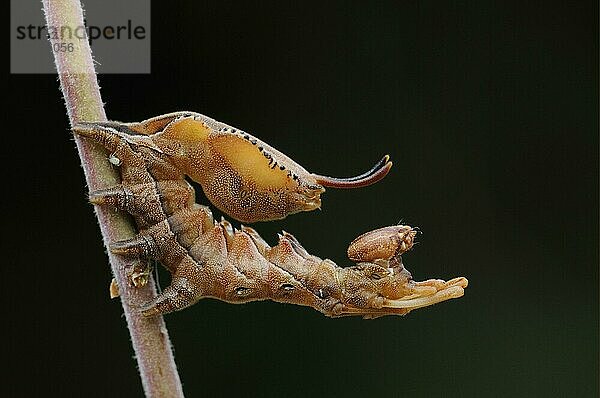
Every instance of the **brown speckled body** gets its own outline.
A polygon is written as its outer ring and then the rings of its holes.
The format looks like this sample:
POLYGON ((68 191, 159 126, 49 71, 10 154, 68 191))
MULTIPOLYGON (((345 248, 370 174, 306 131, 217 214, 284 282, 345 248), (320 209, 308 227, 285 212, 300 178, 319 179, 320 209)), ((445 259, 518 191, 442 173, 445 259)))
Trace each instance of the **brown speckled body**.
POLYGON ((276 301, 310 306, 329 316, 359 315, 370 318, 391 314, 405 314, 414 309, 461 296, 467 284, 466 278, 456 278, 447 282, 436 280, 415 282, 403 265, 400 255, 412 247, 414 235, 410 226, 395 226, 365 234, 353 242, 351 258, 361 264, 344 268, 309 254, 291 234, 282 233, 276 246, 270 247, 253 228, 245 227, 236 230, 228 221, 215 222, 209 208, 195 203, 194 189, 184 180, 186 175, 201 184, 209 200, 226 213, 240 220, 253 221, 282 218, 290 214, 319 207, 323 185, 341 187, 364 186, 383 177, 391 165, 386 157, 370 171, 353 179, 337 179, 311 174, 278 151, 250 135, 201 115, 189 112, 180 112, 154 118, 141 123, 88 123, 77 126, 74 131, 103 145, 110 153, 110 161, 121 169, 122 185, 90 193, 92 204, 113 206, 134 215, 140 233, 133 239, 112 243, 113 252, 136 259, 157 259, 173 274, 171 284, 154 300, 142 309, 145 315, 163 314, 184 308, 205 297, 211 297, 234 303, 270 299, 276 301))

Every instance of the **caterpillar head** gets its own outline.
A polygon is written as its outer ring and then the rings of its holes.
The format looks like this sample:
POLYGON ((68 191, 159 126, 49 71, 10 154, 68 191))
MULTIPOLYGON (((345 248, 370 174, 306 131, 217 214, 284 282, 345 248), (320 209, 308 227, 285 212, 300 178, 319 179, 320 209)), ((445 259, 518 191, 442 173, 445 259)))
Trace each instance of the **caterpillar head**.
MULTIPOLYGON (((446 281, 435 279, 419 282, 413 280, 411 274, 403 265, 401 255, 411 249, 417 232, 415 228, 403 225, 395 225, 368 232, 360 236, 352 242, 348 250, 349 257, 359 264, 345 268, 333 268, 328 266, 330 260, 324 260, 317 266, 312 267, 313 276, 309 279, 312 283, 311 290, 323 299, 323 312, 333 317, 356 315, 366 318, 375 318, 387 315, 404 315, 413 310, 453 298, 461 297, 468 284, 467 278, 460 277, 446 281)), ((296 242, 293 246, 300 256, 302 251, 296 248, 300 245, 296 242)), ((288 238, 293 244, 294 238, 288 238)))
POLYGON ((418 229, 405 225, 396 225, 382 228, 365 233, 356 238, 349 246, 347 252, 349 259, 358 263, 363 262, 377 261, 381 259, 388 260, 394 257, 398 257, 412 248, 414 244, 414 240, 417 233, 418 229))

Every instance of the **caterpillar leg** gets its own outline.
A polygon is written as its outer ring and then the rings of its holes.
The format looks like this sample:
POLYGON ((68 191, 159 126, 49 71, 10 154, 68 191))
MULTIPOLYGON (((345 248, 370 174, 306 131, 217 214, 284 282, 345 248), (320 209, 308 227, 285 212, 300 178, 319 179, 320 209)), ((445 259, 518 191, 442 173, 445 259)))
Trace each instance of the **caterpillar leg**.
POLYGON ((129 213, 144 220, 147 225, 152 225, 163 221, 167 216, 172 214, 179 209, 190 207, 193 203, 195 194, 193 188, 185 180, 166 180, 155 183, 133 184, 135 185, 125 184, 116 186, 111 188, 100 190, 90 192, 89 197, 90 202, 95 205, 110 206, 129 213))
POLYGON ((141 311, 144 316, 151 316, 160 315, 180 310, 196 303, 199 299, 203 297, 203 291, 198 281, 202 280, 199 267, 191 261, 187 261, 186 263, 182 264, 178 270, 173 276, 171 283, 161 294, 141 308, 141 311))
POLYGON ((154 184, 139 184, 135 185, 121 185, 114 187, 90 192, 89 197, 89 201, 95 205, 110 206, 129 213, 140 218, 148 225, 154 224, 164 220, 165 216, 162 210, 159 195, 156 194, 154 184))
POLYGON ((110 244, 110 249, 112 253, 131 258, 157 258, 160 254, 159 248, 157 243, 151 235, 145 233, 141 233, 132 238, 120 241, 117 241, 110 244))
MULTIPOLYGON (((111 252, 129 258, 133 258, 154 259, 161 262, 172 274, 176 272, 182 267, 182 262, 193 262, 187 250, 179 241, 179 237, 186 235, 186 239, 192 240, 194 235, 198 235, 199 231, 181 231, 176 235, 171 226, 169 220, 165 220, 157 224, 151 226, 132 238, 111 243, 110 248, 111 252)), ((204 221, 199 218, 199 222, 204 221)), ((196 224, 200 228, 200 224, 196 224)))

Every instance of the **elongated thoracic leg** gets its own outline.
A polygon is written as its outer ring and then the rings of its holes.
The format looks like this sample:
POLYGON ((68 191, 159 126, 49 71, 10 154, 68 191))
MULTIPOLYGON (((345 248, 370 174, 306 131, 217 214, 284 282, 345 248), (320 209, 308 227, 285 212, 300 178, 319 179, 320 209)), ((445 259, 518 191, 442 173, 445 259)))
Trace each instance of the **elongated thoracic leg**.
POLYGON ((202 286, 204 281, 208 275, 202 275, 202 268, 191 259, 185 259, 180 265, 176 272, 173 273, 171 283, 168 287, 153 300, 141 309, 142 313, 146 316, 151 316, 160 314, 164 314, 180 310, 194 304, 205 295, 202 286))
POLYGON ((92 204, 110 206, 127 212, 144 220, 145 225, 151 225, 159 222, 164 219, 164 214, 161 208, 160 199, 156 193, 154 184, 149 184, 127 185, 121 185, 114 187, 90 192, 89 199, 92 204))
POLYGON ((192 187, 184 180, 167 180, 150 183, 133 185, 121 185, 106 189, 90 192, 89 196, 90 202, 96 205, 102 205, 111 206, 127 212, 144 220, 147 225, 152 225, 160 222, 164 220, 166 215, 173 214, 176 210, 188 207, 194 203, 194 192, 192 187))

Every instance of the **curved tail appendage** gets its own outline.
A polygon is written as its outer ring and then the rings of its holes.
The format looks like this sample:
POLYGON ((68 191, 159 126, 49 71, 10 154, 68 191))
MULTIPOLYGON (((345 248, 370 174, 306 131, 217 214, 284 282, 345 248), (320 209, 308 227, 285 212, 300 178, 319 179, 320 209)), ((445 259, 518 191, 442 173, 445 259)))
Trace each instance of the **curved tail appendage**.
POLYGON ((317 183, 325 187, 328 187, 344 189, 358 188, 371 185, 383 179, 388 173, 393 164, 390 160, 389 155, 386 155, 368 171, 358 176, 346 178, 341 178, 331 177, 314 174, 313 175, 317 183))

